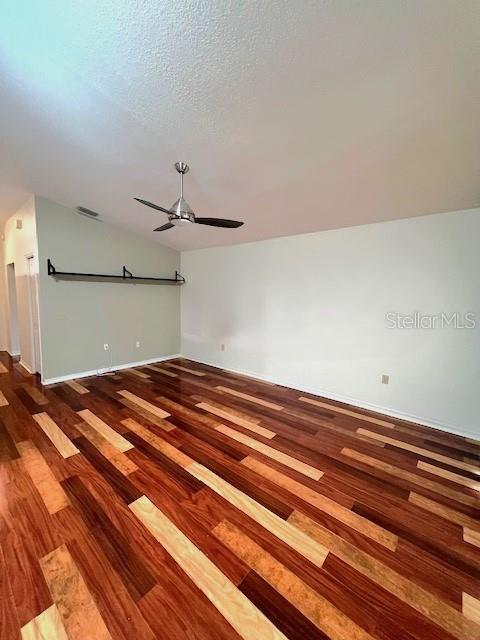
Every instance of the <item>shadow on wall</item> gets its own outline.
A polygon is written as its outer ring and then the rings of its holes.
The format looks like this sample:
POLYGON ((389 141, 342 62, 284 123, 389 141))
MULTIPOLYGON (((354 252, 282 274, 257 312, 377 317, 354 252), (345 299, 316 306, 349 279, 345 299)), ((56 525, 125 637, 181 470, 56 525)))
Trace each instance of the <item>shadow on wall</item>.
POLYGON ((182 301, 182 352, 195 359, 210 363, 216 366, 232 368, 230 363, 235 362, 235 369, 242 373, 250 373, 255 376, 267 376, 269 372, 267 366, 266 347, 269 341, 273 316, 269 296, 267 263, 242 265, 233 260, 223 264, 220 270, 213 265, 209 271, 210 277, 208 283, 202 278, 197 279, 193 269, 192 273, 185 264, 187 284, 183 287, 189 291, 182 292, 182 300, 189 300, 187 313, 183 313, 184 306, 182 301), (243 284, 245 279, 249 283, 247 288, 243 284), (252 371, 252 363, 255 363, 255 371, 252 371), (196 310, 192 314, 189 310, 196 310))

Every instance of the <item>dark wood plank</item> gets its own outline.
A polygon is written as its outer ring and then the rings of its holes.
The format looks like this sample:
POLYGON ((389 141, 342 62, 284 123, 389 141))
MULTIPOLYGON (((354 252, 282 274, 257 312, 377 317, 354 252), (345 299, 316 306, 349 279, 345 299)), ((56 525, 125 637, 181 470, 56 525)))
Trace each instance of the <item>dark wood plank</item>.
POLYGON ((142 561, 131 548, 127 540, 113 524, 101 507, 77 475, 63 481, 62 485, 70 498, 73 506, 82 516, 86 524, 109 560, 115 571, 119 574, 133 599, 138 600, 157 584, 154 578, 142 561))
POLYGON ((132 502, 141 496, 141 494, 130 481, 130 480, 121 473, 105 458, 101 454, 85 437, 79 437, 74 440, 76 445, 82 453, 101 475, 105 477, 119 495, 128 503, 132 502))
POLYGON ((329 640, 328 636, 320 630, 304 616, 290 603, 284 598, 254 571, 250 571, 240 585, 240 589, 275 625, 275 626, 291 640, 329 640))

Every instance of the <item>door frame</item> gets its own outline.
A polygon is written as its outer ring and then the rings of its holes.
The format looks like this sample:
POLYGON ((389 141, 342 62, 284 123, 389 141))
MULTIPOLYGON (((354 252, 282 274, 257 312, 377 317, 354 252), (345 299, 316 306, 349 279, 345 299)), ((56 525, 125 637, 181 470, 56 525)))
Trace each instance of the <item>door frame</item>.
POLYGON ((42 373, 41 333, 40 328, 40 315, 38 291, 38 273, 36 255, 33 251, 25 254, 26 265, 28 298, 30 343, 32 358, 31 365, 31 373, 42 373), (33 274, 29 269, 33 265, 33 274), (35 328, 35 315, 36 317, 36 331, 35 328), (29 260, 33 260, 32 264, 29 260))

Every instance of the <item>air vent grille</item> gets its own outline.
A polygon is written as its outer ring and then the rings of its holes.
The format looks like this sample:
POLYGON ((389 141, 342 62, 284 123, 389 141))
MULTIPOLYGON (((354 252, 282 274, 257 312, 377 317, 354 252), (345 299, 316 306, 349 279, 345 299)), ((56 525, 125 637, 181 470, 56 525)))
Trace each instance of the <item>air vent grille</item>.
POLYGON ((97 218, 99 217, 99 213, 89 209, 82 206, 77 206, 76 208, 77 212, 88 217, 93 218, 97 218))

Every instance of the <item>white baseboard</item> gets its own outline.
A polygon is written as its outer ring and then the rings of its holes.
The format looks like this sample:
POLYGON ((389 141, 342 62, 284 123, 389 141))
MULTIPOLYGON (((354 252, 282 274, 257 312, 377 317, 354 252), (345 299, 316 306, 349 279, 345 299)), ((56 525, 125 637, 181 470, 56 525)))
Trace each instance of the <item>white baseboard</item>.
POLYGON ((48 385, 58 383, 70 380, 99 375, 112 371, 114 371, 161 362, 172 359, 179 358, 180 354, 171 355, 153 358, 141 361, 134 362, 118 365, 113 365, 110 367, 88 371, 78 372, 52 378, 42 379, 42 385, 48 385))
POLYGON ((30 366, 25 363, 26 362, 21 359, 20 359, 19 363, 28 373, 32 374, 34 373, 30 366))
POLYGON ((241 375, 247 376, 257 380, 286 387, 303 392, 308 393, 332 400, 344 403, 354 407, 361 408, 407 422, 417 424, 462 437, 476 440, 480 442, 480 437, 479 433, 469 432, 445 423, 441 424, 433 419, 401 412, 391 408, 362 401, 357 399, 316 388, 299 387, 293 382, 266 377, 247 371, 229 368, 216 363, 205 361, 190 357, 186 355, 182 355, 181 357, 203 364, 241 375))

